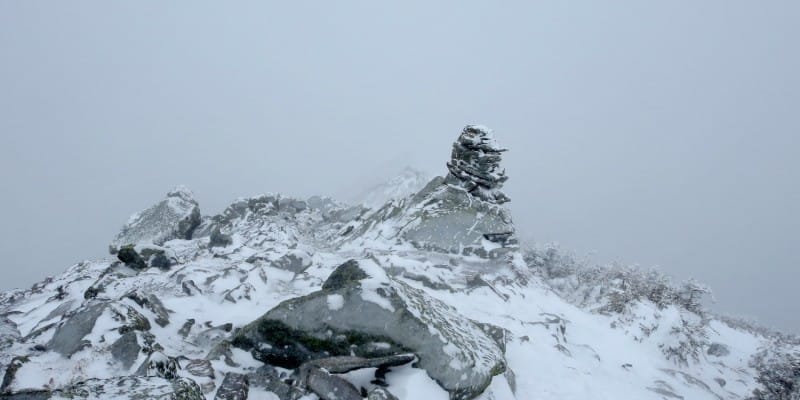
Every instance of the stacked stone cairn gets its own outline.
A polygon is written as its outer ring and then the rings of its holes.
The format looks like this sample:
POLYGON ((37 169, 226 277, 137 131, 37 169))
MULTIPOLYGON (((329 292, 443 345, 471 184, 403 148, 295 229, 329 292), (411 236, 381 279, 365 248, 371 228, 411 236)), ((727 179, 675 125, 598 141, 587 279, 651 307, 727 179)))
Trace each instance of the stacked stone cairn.
POLYGON ((501 154, 508 150, 499 146, 495 140, 492 132, 489 128, 478 125, 467 125, 463 130, 457 140, 453 145, 451 159, 447 164, 449 172, 445 182, 451 185, 462 187, 471 194, 485 201, 496 204, 502 204, 511 200, 500 190, 503 184, 508 178, 505 174, 505 170, 500 168, 501 154))

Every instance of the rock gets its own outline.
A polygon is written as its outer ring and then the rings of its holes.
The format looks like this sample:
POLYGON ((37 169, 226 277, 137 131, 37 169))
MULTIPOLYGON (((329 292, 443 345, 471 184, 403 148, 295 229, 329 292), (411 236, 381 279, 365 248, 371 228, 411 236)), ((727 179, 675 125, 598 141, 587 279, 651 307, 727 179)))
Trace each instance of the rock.
POLYGON ((101 314, 106 310, 107 303, 95 303, 81 309, 73 313, 57 328, 53 336, 46 347, 66 357, 70 357, 75 353, 91 344, 83 338, 93 330, 95 323, 101 314))
POLYGON ((400 400, 391 393, 385 388, 377 387, 370 391, 367 397, 367 400, 400 400))
POLYGON ((712 356, 719 357, 723 357, 729 355, 730 351, 727 345, 720 343, 712 343, 707 350, 707 354, 712 356))
POLYGON ((122 335, 130 331, 148 331, 152 328, 149 319, 132 307, 123 304, 118 306, 121 310, 114 307, 111 308, 116 318, 115 319, 126 324, 117 329, 122 335))
POLYGON ((119 361, 126 370, 131 368, 141 352, 141 347, 138 343, 136 332, 130 331, 124 334, 111 345, 110 348, 111 353, 115 360, 119 361))
POLYGON ((5 393, 10 389, 13 382, 16 376, 16 372, 21 368, 23 364, 29 361, 29 358, 25 356, 18 356, 14 357, 6 368, 5 373, 3 377, 2 383, 0 383, 0 393, 5 393))
POLYGON ((233 367, 238 367, 238 364, 233 361, 233 356, 231 348, 231 342, 226 340, 220 342, 212 348, 206 356, 205 359, 213 361, 222 358, 226 365, 233 367))
POLYGON ((188 319, 179 330, 178 334, 184 338, 186 338, 190 332, 195 323, 195 319, 188 319))
POLYGON ((205 399, 199 386, 192 380, 185 378, 177 378, 172 380, 156 377, 127 376, 107 379, 92 379, 82 382, 63 390, 54 392, 61 398, 119 399, 124 400, 159 399, 182 400, 201 400, 205 399))
POLYGON ((358 284, 358 282, 369 277, 359 266, 358 262, 354 260, 349 260, 335 269, 323 284, 322 289, 325 290, 336 290, 346 288, 358 284))
POLYGON ((218 344, 230 338, 231 325, 226 324, 224 325, 207 329, 201 332, 193 339, 193 343, 199 347, 204 348, 213 348, 218 344))
POLYGON ((167 255, 166 249, 161 247, 148 245, 126 245, 121 247, 117 253, 117 258, 127 266, 138 271, 144 270, 152 267, 167 270, 176 263, 172 258, 167 255))
POLYGON ((136 248, 149 267, 162 269, 163 270, 168 270, 169 268, 177 263, 171 256, 167 254, 167 249, 157 246, 147 246, 141 245, 136 247, 136 248))
POLYGON ((277 395, 280 400, 297 400, 304 396, 304 391, 283 381, 274 367, 267 365, 262 365, 255 372, 248 374, 248 379, 252 387, 260 387, 277 395))
POLYGON ((344 356, 324 358, 310 361, 306 365, 312 366, 323 369, 331 373, 338 374, 346 373, 354 370, 366 368, 385 368, 403 365, 412 362, 417 357, 413 354, 402 354, 392 356, 373 358, 366 358, 350 356, 344 356))
POLYGON ((248 399, 249 383, 247 376, 245 375, 234 373, 227 373, 222 383, 218 389, 214 400, 244 400, 248 399))
POLYGON ((201 222, 200 209, 190 190, 183 187, 179 187, 168 193, 166 199, 137 214, 133 215, 123 227, 120 232, 110 245, 110 249, 113 254, 126 245, 147 244, 154 244, 159 246, 172 239, 191 239, 193 231, 201 222))
POLYGON ((143 270, 149 268, 146 262, 136 251, 133 245, 127 245, 121 247, 117 253, 118 259, 123 262, 127 266, 136 270, 143 270))
POLYGON ((285 197, 279 199, 278 204, 278 210, 288 212, 294 214, 305 210, 309 207, 306 202, 301 200, 285 197))
POLYGON ((467 125, 453 145, 451 161, 447 163, 449 174, 446 179, 447 183, 462 187, 468 192, 484 201, 497 204, 501 204, 510 200, 499 190, 508 178, 505 174, 505 171, 500 169, 501 153, 507 151, 496 143, 491 130, 485 127, 476 125, 467 125))
POLYGON ((467 192, 448 185, 440 185, 416 203, 409 205, 405 213, 408 220, 407 225, 400 234, 420 248, 437 251, 494 258, 499 258, 518 248, 514 234, 515 230, 508 210, 495 204, 476 199, 467 192))
POLYGON ((190 296, 201 295, 202 295, 202 291, 196 284, 193 280, 186 280, 182 282, 181 281, 181 285, 183 292, 190 296))
POLYGON ((294 250, 282 256, 270 264, 275 268, 286 270, 296 273, 301 273, 311 266, 311 256, 308 252, 294 250))
POLYGON ((209 247, 227 247, 233 243, 232 236, 221 233, 219 227, 215 227, 212 231, 209 237, 209 247))
POLYGON ((150 377, 158 377, 168 379, 173 379, 179 376, 177 373, 179 365, 175 359, 157 351, 150 354, 144 362, 140 366, 137 371, 138 375, 150 377))
MULTIPOLYGON (((20 340, 21 336, 17 326, 14 322, 5 316, 0 316, 0 351, 4 350, 8 348, 14 343, 20 340)), ((48 315, 47 319, 55 317, 55 315, 52 316, 48 315)), ((70 303, 63 303, 68 305, 72 303, 70 303)))
POLYGON ((502 350, 483 329, 440 301, 430 297, 424 292, 388 277, 381 267, 369 261, 357 262, 349 261, 336 269, 323 286, 323 290, 306 296, 285 301, 254 322, 241 329, 233 341, 233 345, 250 351, 259 361, 292 368, 310 360, 332 356, 354 355, 364 357, 373 356, 366 350, 376 343, 384 343, 383 347, 395 354, 413 352, 419 357, 419 365, 455 399, 471 399, 480 394, 489 384, 493 376, 505 372, 505 363, 502 350))
POLYGON ((194 360, 190 360, 184 368, 188 372, 192 375, 198 377, 203 377, 213 379, 215 378, 215 372, 213 367, 210 361, 202 359, 196 359, 194 360))
POLYGON ((360 391, 354 387, 351 383, 339 377, 317 368, 312 368, 305 372, 304 381, 301 383, 322 400, 363 400, 360 391))
POLYGON ((27 391, 12 393, 0 393, 0 399, 5 400, 44 400, 51 399, 54 393, 50 391, 41 390, 43 391, 27 391))
POLYGON ((133 300, 138 306, 147 308, 156 315, 155 321, 159 326, 164 327, 169 324, 169 312, 157 296, 153 294, 144 294, 136 290, 134 290, 124 295, 123 297, 133 300))

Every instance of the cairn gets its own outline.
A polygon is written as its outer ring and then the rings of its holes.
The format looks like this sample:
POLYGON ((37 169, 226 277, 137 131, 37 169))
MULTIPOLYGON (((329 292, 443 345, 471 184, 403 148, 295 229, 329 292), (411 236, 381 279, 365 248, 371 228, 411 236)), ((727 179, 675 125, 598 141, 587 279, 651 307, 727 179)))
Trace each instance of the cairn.
POLYGON ((500 190, 503 184, 508 178, 505 174, 505 170, 500 168, 501 156, 507 149, 500 147, 495 140, 491 129, 478 125, 467 125, 463 130, 457 140, 453 145, 451 159, 447 164, 449 172, 445 182, 449 184, 462 187, 471 194, 485 201, 496 204, 502 204, 511 200, 500 190))

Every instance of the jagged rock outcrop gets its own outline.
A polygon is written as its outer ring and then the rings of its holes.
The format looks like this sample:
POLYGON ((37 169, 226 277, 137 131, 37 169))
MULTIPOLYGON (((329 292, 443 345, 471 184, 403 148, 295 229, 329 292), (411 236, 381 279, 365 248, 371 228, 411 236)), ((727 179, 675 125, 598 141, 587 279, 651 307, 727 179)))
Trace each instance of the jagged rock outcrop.
POLYGON ((172 239, 191 239, 193 233, 201 221, 201 216, 199 206, 191 191, 184 187, 179 187, 168 193, 165 199, 145 210, 133 215, 123 227, 115 239, 111 243, 109 248, 112 254, 116 252, 125 245, 152 244, 159 246, 172 239))
POLYGON ((496 144, 488 128, 470 125, 466 127, 453 146, 452 158, 448 164, 449 172, 446 177, 436 177, 412 197, 390 202, 365 216, 363 220, 354 222, 341 234, 346 238, 396 238, 403 241, 408 241, 418 248, 426 250, 478 256, 493 259, 501 258, 519 248, 510 212, 501 205, 510 200, 500 190, 507 177, 500 169, 500 155, 504 150, 496 144))
POLYGON ((388 277, 381 267, 367 261, 350 261, 339 267, 323 285, 323 290, 284 302, 241 330, 234 340, 235 346, 251 351, 254 358, 271 364, 292 367, 317 358, 355 354, 364 357, 412 352, 419 357, 419 365, 455 399, 471 399, 480 394, 489 384, 494 376, 502 373, 506 369, 502 350, 480 327, 456 312, 452 308, 416 289, 388 277))
POLYGON ((459 186, 463 188, 472 195, 490 203, 501 204, 509 201, 508 197, 500 191, 503 184, 508 178, 500 167, 501 154, 508 150, 499 146, 493 137, 493 133, 488 127, 477 125, 467 125, 453 145, 451 159, 447 164, 449 173, 446 179, 446 183, 459 186))

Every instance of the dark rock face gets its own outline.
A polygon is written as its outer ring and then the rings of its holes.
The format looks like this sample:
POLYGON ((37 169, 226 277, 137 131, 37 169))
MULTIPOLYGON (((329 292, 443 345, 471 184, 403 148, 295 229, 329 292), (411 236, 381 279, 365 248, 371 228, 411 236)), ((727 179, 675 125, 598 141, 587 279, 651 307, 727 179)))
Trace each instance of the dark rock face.
POLYGON ((249 389, 249 384, 248 377, 245 375, 233 373, 227 373, 222 383, 218 389, 214 400, 247 400, 249 389))
POLYGON ((335 269, 333 273, 327 278, 322 287, 323 290, 335 290, 345 288, 354 284, 361 280, 368 278, 368 275, 359 266, 355 260, 350 260, 335 269))
POLYGON ((118 250, 117 255, 118 259, 134 270, 141 271, 152 267, 167 270, 176 262, 166 255, 165 249, 154 246, 143 246, 125 245, 118 250))
POLYGON ((143 270, 148 268, 146 261, 137 253, 133 245, 126 245, 119 249, 117 255, 118 259, 130 267, 137 270, 143 270))
POLYGON ((474 125, 467 125, 453 146, 451 161, 447 163, 449 174, 446 180, 448 184, 454 184, 462 187, 471 194, 487 202, 501 204, 510 200, 499 190, 508 178, 505 174, 505 171, 500 169, 501 153, 508 150, 498 146, 492 135, 492 131, 485 127, 474 125))
MULTIPOLYGON (((493 376, 506 370, 502 350, 482 328, 439 301, 428 296, 423 292, 389 278, 379 266, 371 265, 367 268, 354 261, 341 265, 323 285, 323 290, 307 296, 286 301, 240 331, 234 338, 233 345, 250 351, 254 358, 271 364, 293 368, 304 362, 306 366, 314 366, 315 359, 355 354, 360 357, 373 357, 372 349, 378 347, 394 355, 414 352, 419 358, 419 365, 455 399, 471 399, 480 394, 489 384, 493 376)), ((344 357, 320 361, 335 370, 354 368, 369 362, 362 359, 344 357)), ((395 359, 407 362, 408 356, 395 359)), ((327 377, 317 376, 325 382, 327 377)))

